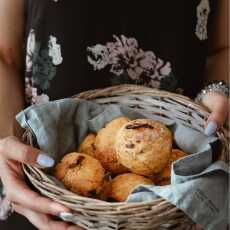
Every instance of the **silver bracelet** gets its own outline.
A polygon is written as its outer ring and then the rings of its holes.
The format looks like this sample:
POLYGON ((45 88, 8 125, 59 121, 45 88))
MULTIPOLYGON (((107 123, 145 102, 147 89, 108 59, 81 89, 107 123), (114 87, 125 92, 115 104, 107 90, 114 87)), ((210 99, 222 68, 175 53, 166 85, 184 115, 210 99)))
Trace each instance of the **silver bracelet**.
POLYGON ((213 82, 208 85, 202 90, 201 91, 197 96, 195 99, 196 102, 201 102, 205 94, 206 95, 207 93, 214 92, 220 94, 227 97, 228 98, 229 98, 229 94, 230 94, 229 90, 229 86, 223 81, 217 81, 213 82))

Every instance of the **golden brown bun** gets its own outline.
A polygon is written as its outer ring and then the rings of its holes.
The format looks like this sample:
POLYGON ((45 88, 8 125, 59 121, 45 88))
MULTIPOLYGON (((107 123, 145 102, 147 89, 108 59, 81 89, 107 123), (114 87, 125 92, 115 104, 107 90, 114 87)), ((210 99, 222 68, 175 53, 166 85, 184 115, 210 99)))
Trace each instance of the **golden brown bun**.
POLYGON ((170 179, 165 179, 167 180, 163 180, 156 183, 156 185, 163 186, 168 185, 172 184, 171 183, 170 179))
POLYGON ((130 121, 128 118, 124 117, 119 117, 110 122, 103 128, 99 131, 96 137, 95 142, 95 147, 96 149, 95 156, 102 164, 105 169, 113 174, 118 174, 126 172, 128 172, 128 170, 117 161, 117 158, 114 146, 116 136, 119 130, 122 126, 130 121))
POLYGON ((116 138, 115 147, 117 155, 118 161, 132 172, 137 174, 146 176, 150 176, 161 171, 167 164, 169 160, 172 148, 172 136, 171 132, 163 123, 156 121, 148 119, 137 119, 130 122, 124 125, 119 131, 116 138))
POLYGON ((121 202, 125 201, 129 195, 133 190, 136 186, 141 185, 152 185, 154 184, 152 180, 149 179, 139 175, 131 173, 126 173, 128 174, 123 174, 116 177, 112 180, 111 185, 110 193, 109 198, 111 198, 116 201, 121 202))
POLYGON ((66 188, 73 192, 77 193, 77 194, 89 197, 96 197, 100 192, 102 188, 104 181, 105 171, 100 162, 92 157, 88 155, 74 152, 66 155, 62 160, 55 168, 54 174, 58 179, 62 181, 66 188))
POLYGON ((164 169, 157 175, 156 179, 155 179, 157 184, 161 185, 165 185, 170 184, 171 174, 171 167, 173 162, 187 155, 186 153, 178 149, 173 149, 170 156, 170 160, 164 169))
POLYGON ((106 201, 106 199, 107 201, 109 197, 111 192, 111 181, 109 180, 104 180, 104 181, 100 194, 98 195, 98 199, 106 201))
POLYGON ((83 153, 91 156, 94 157, 95 153, 95 146, 94 146, 96 135, 92 133, 91 133, 87 135, 79 147, 78 151, 79 153, 83 153))

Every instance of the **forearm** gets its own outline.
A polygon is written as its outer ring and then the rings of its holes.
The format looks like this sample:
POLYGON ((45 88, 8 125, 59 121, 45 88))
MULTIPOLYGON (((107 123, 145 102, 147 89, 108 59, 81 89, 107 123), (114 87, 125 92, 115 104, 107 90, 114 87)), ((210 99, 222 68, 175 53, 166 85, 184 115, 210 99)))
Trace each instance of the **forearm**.
POLYGON ((18 112, 24 108, 24 98, 23 81, 18 69, 12 65, 9 65, 0 60, 0 138, 2 138, 11 135, 18 135, 20 134, 20 130, 15 121, 15 116, 18 112))
POLYGON ((24 13, 25 4, 24 0, 0 0, 0 29, 1 27, 0 36, 0 139, 9 135, 18 134, 18 129, 16 129, 15 115, 24 107, 23 84, 23 77, 20 77, 20 72, 22 68, 22 52, 24 40, 25 17, 25 11, 24 13))
POLYGON ((229 82, 229 67, 230 69, 229 62, 229 55, 230 49, 228 48, 224 48, 226 49, 221 49, 221 50, 217 52, 212 55, 210 55, 207 61, 205 77, 205 82, 207 83, 214 80, 223 80, 227 82, 229 82))
MULTIPOLYGON (((225 81, 228 85, 229 83, 230 68, 229 63, 229 53, 230 49, 228 48, 224 48, 226 49, 221 49, 220 51, 215 53, 208 58, 206 67, 205 80, 206 86, 207 84, 208 86, 211 81, 225 81)), ((214 107, 220 105, 219 100, 224 100, 224 99, 220 99, 219 91, 212 87, 212 85, 211 84, 212 91, 210 91, 206 88, 205 87, 206 93, 202 94, 201 92, 203 103, 211 110, 213 109, 210 109, 214 107), (210 97, 215 99, 211 100, 210 101, 210 97)), ((225 99, 227 104, 228 104, 225 109, 229 108, 230 104, 230 100, 225 99)), ((224 91, 221 87, 221 95, 224 91)), ((198 95, 197 100, 199 97, 198 95)))

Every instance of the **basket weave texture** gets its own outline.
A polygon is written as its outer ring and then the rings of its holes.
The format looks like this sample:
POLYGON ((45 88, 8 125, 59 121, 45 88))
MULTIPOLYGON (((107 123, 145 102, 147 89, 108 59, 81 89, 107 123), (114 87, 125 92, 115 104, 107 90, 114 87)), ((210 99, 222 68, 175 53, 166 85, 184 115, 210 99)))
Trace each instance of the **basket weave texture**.
MULTIPOLYGON (((113 230, 117 229, 128 230, 173 229, 177 230, 188 229, 194 229, 194 224, 183 212, 167 201, 161 198, 150 202, 132 203, 113 203, 102 201, 80 196, 60 187, 43 172, 39 169, 28 165, 24 165, 23 169, 30 181, 43 195, 48 197, 55 201, 60 203, 73 210, 75 223, 86 229, 95 230, 113 230)), ((206 109, 195 103, 188 98, 180 95, 148 88, 147 87, 132 85, 121 85, 107 88, 88 91, 79 94, 75 96, 76 100, 81 99, 86 99, 101 104, 111 104, 124 105, 142 112, 163 116, 174 121, 179 122, 192 128, 200 131, 204 131, 205 121, 209 114, 206 109)), ((229 141, 227 137, 227 132, 223 127, 218 133, 222 146, 219 155, 219 159, 229 162, 229 141)), ((28 144, 33 145, 34 141, 33 134, 27 129, 24 135, 24 139, 28 144)))

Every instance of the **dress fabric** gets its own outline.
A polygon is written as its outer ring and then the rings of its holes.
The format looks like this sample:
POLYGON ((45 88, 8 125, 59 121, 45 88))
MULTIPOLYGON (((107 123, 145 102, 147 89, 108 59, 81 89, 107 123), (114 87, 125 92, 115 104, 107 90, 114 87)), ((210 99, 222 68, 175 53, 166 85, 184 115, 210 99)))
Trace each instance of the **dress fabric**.
POLYGON ((103 0, 99 1, 53 0, 27 0, 26 7, 26 19, 27 23, 25 41, 25 86, 27 102, 34 104, 71 96, 85 90, 105 87, 118 84, 138 84, 170 91, 182 93, 193 98, 203 86, 205 61, 207 56, 207 48, 210 24, 212 23, 212 16, 215 11, 215 0, 178 0, 170 1, 166 0, 146 1, 117 0, 112 2, 103 0))

